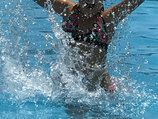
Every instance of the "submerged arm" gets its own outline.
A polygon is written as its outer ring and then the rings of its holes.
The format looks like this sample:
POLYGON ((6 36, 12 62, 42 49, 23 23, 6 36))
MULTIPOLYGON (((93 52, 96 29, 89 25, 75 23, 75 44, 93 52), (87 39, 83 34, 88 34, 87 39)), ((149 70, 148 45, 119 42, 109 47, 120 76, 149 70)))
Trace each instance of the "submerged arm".
POLYGON ((113 22, 115 25, 116 26, 117 26, 119 22, 123 19, 129 14, 137 8, 140 4, 144 2, 144 0, 123 0, 122 2, 110 8, 105 11, 104 10, 103 16, 105 20, 113 22))
POLYGON ((51 2, 53 8, 55 12, 62 15, 63 17, 64 13, 68 12, 66 10, 67 8, 75 5, 76 3, 69 0, 34 0, 36 3, 43 7, 45 7, 45 6, 47 2, 51 2))

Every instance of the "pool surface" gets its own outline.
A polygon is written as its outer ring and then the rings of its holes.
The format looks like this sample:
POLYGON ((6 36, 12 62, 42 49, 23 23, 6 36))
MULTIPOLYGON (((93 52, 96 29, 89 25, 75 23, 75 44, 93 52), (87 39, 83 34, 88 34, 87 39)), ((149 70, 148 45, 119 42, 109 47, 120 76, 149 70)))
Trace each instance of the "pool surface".
MULTIPOLYGON (((117 89, 117 93, 111 94, 105 93, 104 90, 100 89, 94 92, 87 92, 82 82, 83 76, 81 75, 73 75, 68 73, 66 63, 72 58, 65 54, 67 47, 63 47, 66 33, 63 32, 61 26, 61 18, 56 14, 47 12, 47 11, 39 6, 31 0, 6 0, 4 1, 0 1, 0 119, 70 119, 70 118, 75 119, 158 119, 158 68, 158 5, 158 0, 147 0, 130 15, 119 24, 114 39, 109 47, 107 57, 107 63, 108 69, 113 78, 119 82, 117 89), (61 43, 59 39, 64 41, 61 43)), ((107 8, 117 2, 119 2, 115 0, 104 2, 105 9, 107 8)))

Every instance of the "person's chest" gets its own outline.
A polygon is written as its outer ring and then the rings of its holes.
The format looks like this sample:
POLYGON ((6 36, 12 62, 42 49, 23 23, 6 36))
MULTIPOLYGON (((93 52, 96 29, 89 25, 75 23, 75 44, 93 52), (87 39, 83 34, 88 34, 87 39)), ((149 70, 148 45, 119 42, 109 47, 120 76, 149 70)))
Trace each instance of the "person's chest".
POLYGON ((98 17, 100 16, 96 15, 94 16, 89 18, 85 18, 81 16, 78 16, 77 19, 77 25, 76 29, 81 32, 86 33, 88 31, 93 29, 97 23, 98 17))

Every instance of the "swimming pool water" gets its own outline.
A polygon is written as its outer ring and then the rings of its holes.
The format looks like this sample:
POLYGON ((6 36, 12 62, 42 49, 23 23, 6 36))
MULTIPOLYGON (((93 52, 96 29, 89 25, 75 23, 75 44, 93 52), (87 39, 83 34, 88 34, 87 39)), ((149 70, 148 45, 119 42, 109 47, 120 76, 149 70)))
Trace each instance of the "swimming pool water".
MULTIPOLYGON (((58 52, 58 47, 51 41, 56 41, 58 36, 60 38, 62 35, 60 26, 54 26, 61 22, 61 18, 57 15, 53 14, 52 16, 45 10, 32 1, 30 0, 26 1, 18 0, 8 0, 4 1, 0 1, 0 72, 0 119, 19 119, 23 118, 44 119, 68 119, 70 118, 69 114, 76 119, 80 119, 85 118, 89 119, 93 118, 104 119, 122 119, 126 118, 139 119, 143 118, 146 119, 157 119, 158 105, 158 80, 157 82, 158 76, 158 22, 157 23, 158 16, 157 12, 158 6, 158 1, 151 0, 147 0, 119 25, 113 42, 109 48, 116 48, 114 51, 109 49, 108 58, 112 67, 109 70, 112 75, 126 85, 128 87, 119 89, 120 91, 129 90, 115 95, 104 95, 101 90, 96 93, 89 93, 80 88, 80 82, 72 82, 70 86, 68 86, 66 90, 59 89, 52 84, 51 79, 51 74, 52 72, 51 67, 55 61, 58 52), (73 111, 78 109, 79 110, 73 116, 73 111), (57 16, 55 21, 53 16, 57 16), (121 34, 119 38, 117 34, 121 34), (61 99, 66 96, 68 98, 61 99), (106 96, 110 97, 108 100, 106 96), (89 112, 86 111, 90 108, 89 112)), ((64 72, 65 68, 62 64, 56 66, 64 72)), ((76 77, 70 76, 64 76, 66 77, 74 79, 76 77)), ((110 5, 111 1, 107 1, 106 4, 110 5)), ((75 81, 69 79, 65 81, 75 81)))

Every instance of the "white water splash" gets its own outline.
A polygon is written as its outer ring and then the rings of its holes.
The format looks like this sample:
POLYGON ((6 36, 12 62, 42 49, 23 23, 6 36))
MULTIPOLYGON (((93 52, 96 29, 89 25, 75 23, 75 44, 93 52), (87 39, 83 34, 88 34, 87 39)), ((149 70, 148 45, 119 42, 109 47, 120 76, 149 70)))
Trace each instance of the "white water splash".
MULTIPOLYGON (((67 41, 72 37, 63 31, 60 25, 56 20, 57 16, 52 12, 49 17, 52 25, 52 29, 58 41, 57 42, 53 42, 54 44, 53 50, 58 54, 55 64, 52 63, 50 69, 52 74, 50 75, 43 71, 41 67, 39 69, 34 67, 29 68, 24 66, 22 60, 21 62, 21 57, 24 57, 23 53, 26 52, 26 48, 22 46, 18 47, 21 44, 17 41, 21 39, 20 35, 21 36, 26 30, 28 28, 26 24, 21 23, 18 30, 14 32, 15 28, 13 31, 14 26, 18 29, 18 22, 15 18, 11 24, 11 37, 15 36, 15 34, 19 36, 13 40, 17 42, 12 43, 9 39, 1 37, 0 41, 1 45, 1 61, 4 64, 1 66, 4 77, 4 83, 5 87, 3 91, 11 95, 9 100, 19 101, 17 100, 33 101, 29 98, 35 97, 38 95, 42 95, 46 98, 52 99, 52 102, 60 103, 60 101, 69 104, 79 103, 92 106, 94 105, 99 107, 108 111, 112 114, 121 114, 125 116, 129 116, 138 115, 145 112, 147 106, 150 105, 150 101, 153 97, 149 94, 144 90, 143 85, 138 84, 130 79, 128 74, 124 76, 125 75, 117 76, 113 76, 118 82, 117 92, 114 94, 110 94, 106 93, 103 89, 99 88, 94 92, 88 92, 83 84, 82 79, 85 77, 79 72, 75 75, 71 74, 68 66, 72 64, 71 59, 72 57, 68 55, 68 51, 71 50, 67 45, 67 41), (21 52, 19 54, 19 48, 21 52)), ((112 68, 116 66, 118 62, 113 61, 110 65, 112 68)), ((111 51, 111 56, 114 60, 114 53, 116 53, 115 49, 114 51, 111 51)), ((122 73, 124 70, 118 68, 118 67, 114 69, 118 73, 120 69, 122 73)), ((41 57, 44 55, 40 54, 36 57, 41 57)), ((22 23, 22 19, 18 19, 21 21, 22 23)), ((31 62, 31 59, 28 60, 31 62)), ((115 56, 118 57, 119 55, 115 56)), ((129 71, 126 72, 130 73, 129 71)))
POLYGON ((5 64, 3 68, 3 72, 2 72, 5 78, 5 82, 6 88, 4 91, 12 95, 17 99, 14 100, 23 100, 31 97, 35 97, 36 95, 41 94, 50 97, 52 92, 52 84, 51 80, 43 71, 37 70, 36 69, 31 72, 32 71, 27 72, 24 67, 20 64, 20 62, 15 61, 15 60, 8 56, 9 57, 5 57, 5 59, 4 64, 5 64))

